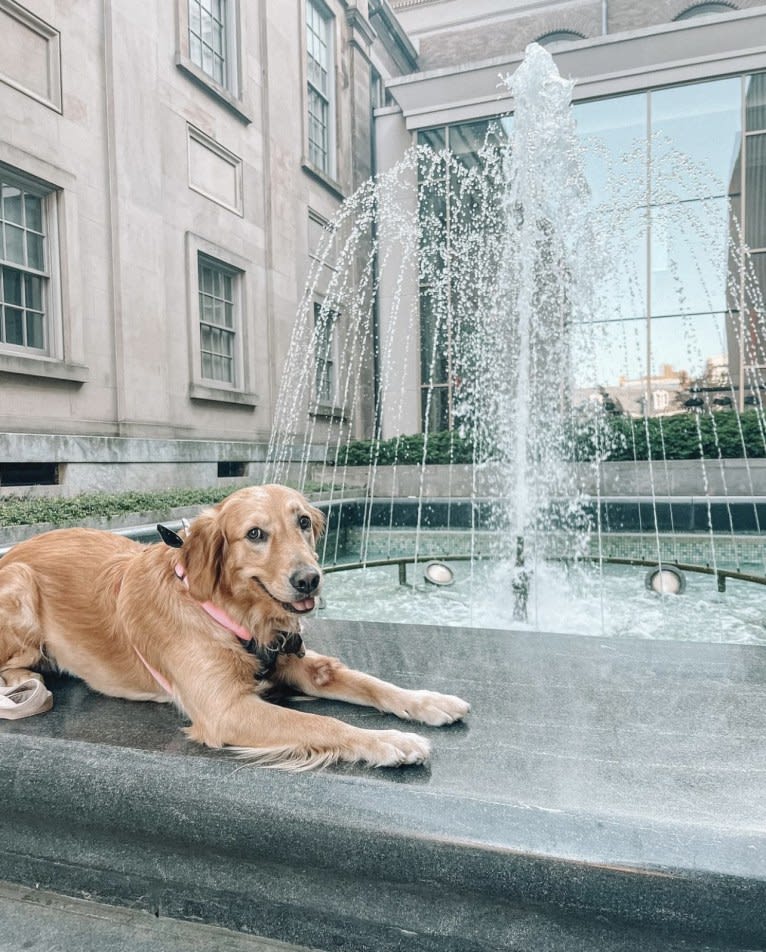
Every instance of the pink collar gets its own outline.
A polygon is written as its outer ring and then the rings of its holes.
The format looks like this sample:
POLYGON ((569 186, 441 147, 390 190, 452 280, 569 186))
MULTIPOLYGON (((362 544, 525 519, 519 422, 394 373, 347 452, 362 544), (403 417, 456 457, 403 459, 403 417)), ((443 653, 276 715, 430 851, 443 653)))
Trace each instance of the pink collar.
MULTIPOLYGON (((225 610, 215 605, 211 601, 199 602, 203 610, 220 625, 233 633, 243 642, 248 643, 252 640, 252 636, 247 630, 232 619, 225 610)), ((155 680, 165 692, 173 697, 174 693, 173 687, 163 675, 149 664, 138 649, 133 647, 141 661, 155 680)), ((188 589, 189 585, 185 569, 179 564, 175 564, 174 571, 176 575, 188 589)))
MULTIPOLYGON (((219 624, 233 633, 241 640, 246 643, 252 641, 252 635, 245 628, 234 621, 226 611, 208 600, 204 602, 199 603, 205 612, 219 624)), ((188 590, 189 587, 188 577, 183 566, 178 563, 174 566, 175 574, 184 584, 188 590)))

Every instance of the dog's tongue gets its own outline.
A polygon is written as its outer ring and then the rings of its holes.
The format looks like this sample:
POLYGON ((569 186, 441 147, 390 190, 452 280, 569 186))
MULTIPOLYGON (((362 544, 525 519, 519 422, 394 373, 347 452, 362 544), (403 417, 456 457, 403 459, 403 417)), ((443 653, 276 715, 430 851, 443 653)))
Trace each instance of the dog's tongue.
POLYGON ((306 599, 292 603, 293 609, 299 612, 307 612, 312 610, 315 605, 315 599, 311 597, 306 598, 306 599))

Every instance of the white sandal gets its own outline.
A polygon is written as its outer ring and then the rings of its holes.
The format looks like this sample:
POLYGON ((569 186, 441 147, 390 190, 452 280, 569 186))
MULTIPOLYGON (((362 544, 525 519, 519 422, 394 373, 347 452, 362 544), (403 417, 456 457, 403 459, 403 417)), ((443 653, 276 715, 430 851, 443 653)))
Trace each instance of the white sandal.
POLYGON ((34 678, 30 678, 12 687, 0 686, 0 719, 19 719, 48 711, 52 707, 53 697, 42 682, 34 678))

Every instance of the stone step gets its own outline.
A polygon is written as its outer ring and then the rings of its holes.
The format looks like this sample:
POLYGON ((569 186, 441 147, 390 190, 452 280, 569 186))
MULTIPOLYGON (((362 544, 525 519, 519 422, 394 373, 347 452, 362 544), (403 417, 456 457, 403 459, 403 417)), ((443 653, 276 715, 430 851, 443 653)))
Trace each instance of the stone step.
POLYGON ((121 907, 72 898, 44 890, 34 889, 0 881, 0 952, 111 952, 242 952, 311 952, 306 948, 256 937, 201 923, 181 921, 155 916, 145 910, 121 907))
MULTIPOLYGON (((691 952, 756 949, 766 946, 766 655, 761 647, 602 639, 528 632, 505 632, 310 620, 306 639, 311 646, 408 687, 425 687, 465 696, 474 706, 467 724, 441 729, 420 728, 434 743, 434 757, 428 766, 385 771, 345 766, 303 775, 246 767, 225 751, 207 751, 185 739, 180 716, 169 706, 101 698, 73 679, 50 679, 56 706, 46 715, 0 725, 0 879, 182 922, 195 922, 317 949, 356 952, 533 952, 691 952)), ((341 704, 312 701, 309 709, 372 728, 398 726, 394 718, 341 704)))

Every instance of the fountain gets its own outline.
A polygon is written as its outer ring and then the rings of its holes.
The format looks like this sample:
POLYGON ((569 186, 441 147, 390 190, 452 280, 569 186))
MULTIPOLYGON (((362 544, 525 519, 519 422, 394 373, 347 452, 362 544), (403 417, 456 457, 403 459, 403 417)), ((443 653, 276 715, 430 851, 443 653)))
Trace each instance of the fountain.
MULTIPOLYGON (((762 548, 743 558, 736 505, 725 492, 724 433, 732 430, 756 497, 748 456, 766 456, 762 377, 764 306, 731 209, 727 235, 683 218, 685 202, 674 193, 675 171, 705 179, 685 158, 665 149, 662 161, 667 170, 653 191, 664 210, 664 227, 700 231, 709 261, 698 255, 692 264, 711 298, 713 264, 728 259, 726 335, 752 349, 736 380, 731 368, 707 367, 691 320, 687 337, 688 362, 700 372, 679 385, 676 414, 654 416, 648 378, 641 385, 640 412, 626 412, 602 382, 604 355, 614 354, 614 327, 603 316, 625 307, 644 312, 632 257, 619 251, 633 246, 648 201, 628 157, 604 175, 595 194, 585 174, 589 152, 577 130, 571 104, 572 82, 560 78, 549 53, 533 43, 515 74, 502 80, 514 97, 515 115, 492 126, 476 158, 422 145, 412 148, 395 167, 361 186, 323 232, 287 356, 265 478, 289 481, 318 494, 330 517, 322 555, 327 568, 397 562, 400 581, 406 581, 406 564, 435 558, 465 560, 457 586, 425 594, 425 621, 605 633, 634 632, 637 614, 648 636, 672 626, 675 637, 691 637, 710 617, 689 615, 690 599, 681 607, 638 586, 634 605, 626 570, 613 569, 612 562, 695 562, 725 587, 727 578, 766 573, 762 548), (658 487, 669 484, 667 448, 680 422, 699 445, 702 510, 692 542, 677 532, 678 510, 658 487), (619 504, 603 488, 603 461, 613 459, 640 460, 642 443, 650 488, 619 504), (623 553, 616 541, 628 507, 634 515, 629 531, 641 544, 623 553), (721 501, 711 500, 710 475, 718 464, 724 491, 721 501), (747 336, 739 316, 741 299, 751 317, 747 336), (627 616, 612 610, 631 603, 627 616)), ((764 625, 729 629, 726 604, 712 607, 728 639, 761 639, 764 625)), ((407 619, 418 587, 397 592, 396 609, 407 619)), ((680 299, 685 294, 683 266, 671 259, 668 268, 680 299)), ((339 589, 328 596, 328 611, 349 609, 339 589)), ((737 598, 751 616, 761 587, 737 598)), ((633 361, 627 320, 622 329, 627 366, 633 361)), ((762 508, 750 499, 750 525, 758 529, 762 508)), ((357 600, 366 583, 358 574, 350 585, 357 600)))

